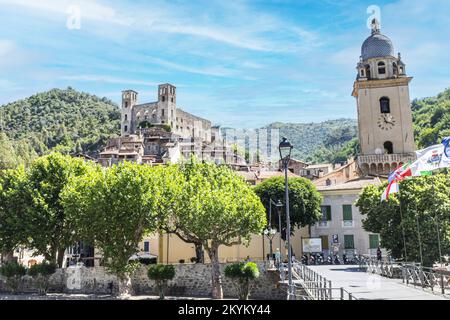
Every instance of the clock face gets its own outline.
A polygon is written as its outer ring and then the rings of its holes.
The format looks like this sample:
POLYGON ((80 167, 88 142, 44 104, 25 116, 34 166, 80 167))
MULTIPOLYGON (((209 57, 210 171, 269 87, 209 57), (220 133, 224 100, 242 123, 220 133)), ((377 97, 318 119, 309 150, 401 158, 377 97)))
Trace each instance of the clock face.
POLYGON ((382 114, 379 118, 377 122, 378 126, 381 130, 387 131, 392 129, 394 128, 396 124, 396 120, 394 118, 391 114, 382 114))

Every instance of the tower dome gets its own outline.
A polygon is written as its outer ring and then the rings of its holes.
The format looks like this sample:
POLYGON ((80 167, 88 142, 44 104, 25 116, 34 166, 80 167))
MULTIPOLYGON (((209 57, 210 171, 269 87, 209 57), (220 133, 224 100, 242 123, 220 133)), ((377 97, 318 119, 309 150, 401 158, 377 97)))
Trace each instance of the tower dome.
POLYGON ((366 59, 374 58, 390 56, 394 56, 394 47, 391 40, 386 36, 380 33, 380 29, 378 21, 375 18, 372 23, 372 35, 365 40, 362 46, 361 52, 361 56, 363 60, 368 60, 366 59))

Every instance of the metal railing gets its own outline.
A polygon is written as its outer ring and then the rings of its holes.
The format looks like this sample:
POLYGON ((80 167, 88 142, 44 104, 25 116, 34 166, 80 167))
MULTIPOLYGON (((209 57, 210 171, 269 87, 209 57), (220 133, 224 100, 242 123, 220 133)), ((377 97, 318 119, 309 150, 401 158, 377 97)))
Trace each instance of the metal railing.
POLYGON ((407 285, 411 285, 415 287, 420 287, 424 289, 431 290, 432 293, 436 293, 444 295, 450 295, 450 271, 438 270, 421 266, 421 264, 412 262, 410 263, 396 261, 392 259, 387 259, 379 261, 375 258, 368 258, 361 261, 360 268, 366 268, 366 272, 377 274, 384 277, 402 279, 403 283, 407 285))
MULTIPOLYGON (((321 275, 305 265, 295 260, 292 266, 292 273, 295 289, 295 299, 300 300, 358 300, 354 295, 343 288, 333 288, 331 281, 321 275)), ((281 281, 283 282, 287 281, 287 264, 280 264, 279 268, 281 281)))
POLYGON ((436 270, 429 268, 423 267, 419 265, 415 264, 404 264, 402 267, 402 272, 403 282, 409 285, 417 286, 426 289, 430 289, 434 293, 438 293, 444 295, 450 294, 450 272, 436 270))
POLYGON ((392 259, 387 259, 379 260, 376 258, 370 257, 368 258, 361 259, 360 268, 366 268, 366 272, 371 273, 390 278, 401 278, 401 265, 396 262, 396 261, 392 259))

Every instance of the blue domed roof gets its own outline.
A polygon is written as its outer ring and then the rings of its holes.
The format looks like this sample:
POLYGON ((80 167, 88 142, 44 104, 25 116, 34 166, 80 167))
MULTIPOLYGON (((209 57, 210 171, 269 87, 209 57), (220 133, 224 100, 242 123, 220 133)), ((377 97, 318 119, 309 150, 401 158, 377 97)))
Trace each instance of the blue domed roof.
POLYGON ((394 48, 392 42, 389 38, 382 34, 378 32, 373 32, 372 35, 365 40, 362 46, 361 55, 363 60, 368 60, 366 59, 381 57, 390 56, 394 56, 394 48))

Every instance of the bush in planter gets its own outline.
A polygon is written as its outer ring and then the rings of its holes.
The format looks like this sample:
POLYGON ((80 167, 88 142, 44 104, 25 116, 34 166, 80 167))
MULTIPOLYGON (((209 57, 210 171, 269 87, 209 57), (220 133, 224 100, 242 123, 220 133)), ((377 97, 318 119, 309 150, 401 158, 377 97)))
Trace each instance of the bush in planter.
POLYGON ((226 277, 231 278, 235 283, 238 294, 239 300, 248 300, 250 295, 251 285, 252 281, 258 278, 260 274, 258 267, 255 263, 251 262, 242 262, 226 266, 224 272, 226 277))
POLYGON ((165 296, 164 291, 167 286, 167 284, 168 280, 172 280, 175 276, 175 269, 173 265, 167 265, 157 264, 159 265, 154 265, 149 268, 148 271, 148 275, 149 279, 154 280, 161 300, 164 300, 165 296))
POLYGON ((24 266, 20 265, 16 262, 10 262, 0 267, 0 275, 4 276, 6 279, 6 284, 13 294, 16 294, 18 290, 21 278, 26 274, 26 269, 24 266))
POLYGON ((49 280, 50 276, 56 272, 56 265, 51 263, 48 263, 44 261, 40 264, 33 265, 28 271, 28 275, 29 275, 35 279, 36 279, 38 287, 39 293, 44 295, 47 294, 49 287, 49 280))

